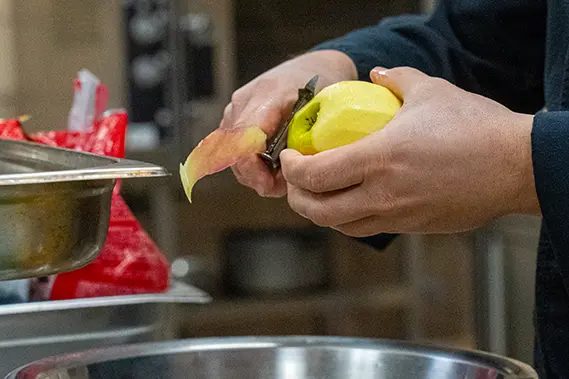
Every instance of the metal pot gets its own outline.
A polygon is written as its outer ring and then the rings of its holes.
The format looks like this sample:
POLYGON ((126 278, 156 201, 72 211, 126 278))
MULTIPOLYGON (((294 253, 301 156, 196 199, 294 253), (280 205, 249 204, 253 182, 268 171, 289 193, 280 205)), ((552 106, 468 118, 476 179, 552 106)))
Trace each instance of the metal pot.
POLYGON ((265 229, 243 229, 235 229, 227 235, 224 242, 225 249, 223 259, 223 279, 225 292, 230 295, 280 295, 290 293, 308 292, 324 288, 328 285, 330 274, 330 245, 328 235, 323 230, 315 228, 265 229))
POLYGON ((123 378, 138 379, 156 378, 183 379, 190 377, 194 379, 231 379, 236 378, 259 379, 352 379, 537 379, 537 374, 527 365, 511 359, 477 351, 470 351, 433 347, 405 342, 337 337, 226 337, 188 340, 110 348, 48 359, 29 365, 9 375, 6 379, 58 379, 62 378, 117 379, 123 378))

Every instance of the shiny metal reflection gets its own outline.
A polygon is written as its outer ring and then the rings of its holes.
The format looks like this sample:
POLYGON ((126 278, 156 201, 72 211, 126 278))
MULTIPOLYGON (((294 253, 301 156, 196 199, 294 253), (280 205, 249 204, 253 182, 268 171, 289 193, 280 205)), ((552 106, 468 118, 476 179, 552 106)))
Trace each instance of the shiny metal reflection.
POLYGON ((231 379, 236 378, 263 379, 405 379, 538 379, 534 369, 525 364, 511 359, 482 352, 442 348, 405 342, 341 337, 298 337, 231 337, 196 339, 110 348, 43 360, 29 365, 9 375, 6 379, 37 379, 57 376, 75 378, 72 373, 88 371, 90 379, 117 379, 127 377, 132 379, 153 378, 231 379))

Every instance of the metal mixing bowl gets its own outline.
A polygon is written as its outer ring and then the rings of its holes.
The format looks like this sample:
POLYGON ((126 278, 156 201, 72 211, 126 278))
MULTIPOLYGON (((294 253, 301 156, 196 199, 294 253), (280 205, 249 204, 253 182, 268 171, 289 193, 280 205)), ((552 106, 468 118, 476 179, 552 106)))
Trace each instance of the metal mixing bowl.
POLYGON ((331 337, 224 337, 186 340, 111 348, 53 358, 33 363, 9 375, 6 379, 143 379, 179 379, 352 379, 533 379, 538 379, 537 375, 528 365, 506 358, 481 352, 448 349, 395 341, 331 337))

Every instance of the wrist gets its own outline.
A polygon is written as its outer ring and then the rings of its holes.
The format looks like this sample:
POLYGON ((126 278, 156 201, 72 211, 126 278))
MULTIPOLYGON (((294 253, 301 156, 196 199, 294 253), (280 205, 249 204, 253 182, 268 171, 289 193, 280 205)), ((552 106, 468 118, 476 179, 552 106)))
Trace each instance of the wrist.
POLYGON ((513 118, 514 130, 514 137, 510 140, 513 152, 512 156, 516 158, 517 163, 514 170, 515 174, 513 176, 516 182, 514 186, 512 208, 509 213, 536 215, 540 215, 541 212, 536 190, 533 165, 531 136, 532 132, 534 117, 533 115, 515 113, 513 118))

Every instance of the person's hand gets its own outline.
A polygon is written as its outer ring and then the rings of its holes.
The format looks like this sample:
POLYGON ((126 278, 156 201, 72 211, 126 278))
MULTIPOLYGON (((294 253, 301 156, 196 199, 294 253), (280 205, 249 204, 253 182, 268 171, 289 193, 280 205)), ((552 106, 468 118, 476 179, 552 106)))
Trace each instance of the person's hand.
POLYGON ((310 156, 304 156, 290 149, 281 152, 281 165, 288 188, 288 201, 293 210, 321 226, 329 226, 350 236, 361 237, 383 233, 449 233, 470 230, 503 215, 515 213, 540 213, 534 183, 531 154, 531 133, 533 117, 516 113, 487 98, 467 92, 439 78, 433 78, 411 68, 396 68, 388 71, 373 70, 371 76, 373 81, 390 89, 404 101, 403 107, 384 129, 352 144, 310 156))
MULTIPOLYGON (((232 96, 231 103, 225 108, 223 118, 220 124, 220 128, 229 128, 255 125, 261 128, 269 138, 274 134, 281 124, 290 114, 292 107, 298 96, 298 89, 304 87, 309 80, 315 75, 319 75, 317 91, 326 86, 344 80, 357 79, 357 73, 354 64, 348 56, 338 51, 314 51, 288 61, 266 72, 236 91, 232 96)), ((261 196, 274 197, 284 196, 286 192, 286 185, 280 171, 272 173, 260 158, 232 166, 233 173, 240 183, 257 191, 261 196)))

